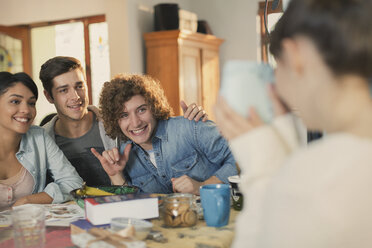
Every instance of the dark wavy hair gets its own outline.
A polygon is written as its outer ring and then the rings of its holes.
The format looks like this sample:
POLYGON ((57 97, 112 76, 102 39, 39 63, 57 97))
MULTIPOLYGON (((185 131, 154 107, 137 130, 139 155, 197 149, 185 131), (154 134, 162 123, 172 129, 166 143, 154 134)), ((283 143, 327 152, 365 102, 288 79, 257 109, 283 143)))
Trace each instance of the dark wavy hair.
POLYGON ((0 95, 4 94, 9 88, 14 86, 15 84, 19 82, 21 83, 29 89, 34 95, 37 101, 38 97, 38 91, 37 86, 30 76, 27 74, 23 72, 21 72, 13 74, 12 73, 3 71, 4 72, 0 72, 0 95))
POLYGON ((169 104, 165 96, 164 92, 159 83, 159 82, 149 76, 139 75, 119 74, 110 81, 105 83, 101 91, 99 104, 101 113, 104 123, 105 130, 108 136, 114 139, 118 137, 122 140, 126 141, 129 139, 123 133, 120 128, 118 122, 120 114, 123 110, 124 103, 131 99, 134 95, 139 95, 143 96, 150 109, 151 112, 156 120, 167 120, 173 113, 172 109, 169 104))
POLYGON ((280 57, 282 51, 281 42, 287 38, 294 38, 297 36, 304 36, 312 40, 323 57, 324 61, 328 65, 335 75, 356 74, 368 79, 372 77, 372 30, 371 26, 372 20, 372 0, 292 0, 289 4, 287 9, 279 20, 270 36, 270 52, 276 57, 280 57))

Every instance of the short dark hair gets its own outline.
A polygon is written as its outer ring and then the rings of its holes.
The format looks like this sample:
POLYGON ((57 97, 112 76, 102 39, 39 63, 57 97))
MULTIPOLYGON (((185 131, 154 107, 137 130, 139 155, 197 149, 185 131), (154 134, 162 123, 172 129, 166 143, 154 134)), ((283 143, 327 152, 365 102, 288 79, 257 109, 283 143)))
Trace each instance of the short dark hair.
POLYGON ((138 95, 143 96, 151 111, 151 112, 156 120, 163 120, 168 119, 173 112, 166 98, 163 90, 161 87, 159 82, 149 76, 137 75, 131 75, 119 74, 110 81, 105 83, 100 94, 100 109, 102 116, 106 133, 110 137, 114 139, 118 137, 122 140, 128 140, 121 130, 118 123, 119 116, 123 109, 124 103, 130 100, 133 96, 138 95))
POLYGON ((73 57, 62 56, 59 56, 52 58, 45 62, 41 67, 40 74, 39 72, 39 77, 43 85, 43 87, 49 94, 52 98, 53 98, 51 90, 52 90, 53 86, 53 79, 58 76, 72 70, 79 69, 83 72, 85 78, 84 68, 83 70, 83 68, 80 61, 77 59, 73 57))
POLYGON ((38 91, 37 86, 30 76, 27 74, 23 72, 21 72, 13 74, 12 73, 3 71, 4 72, 0 72, 0 95, 4 94, 9 88, 14 86, 15 84, 19 82, 21 83, 29 89, 34 95, 37 100, 38 96, 38 91))
POLYGON ((372 78, 372 30, 371 26, 372 20, 372 0, 292 0, 289 4, 287 9, 279 20, 270 36, 270 52, 276 57, 280 57, 282 49, 281 46, 283 39, 299 36, 307 37, 313 41, 326 63, 335 75, 355 74, 367 78, 372 78))

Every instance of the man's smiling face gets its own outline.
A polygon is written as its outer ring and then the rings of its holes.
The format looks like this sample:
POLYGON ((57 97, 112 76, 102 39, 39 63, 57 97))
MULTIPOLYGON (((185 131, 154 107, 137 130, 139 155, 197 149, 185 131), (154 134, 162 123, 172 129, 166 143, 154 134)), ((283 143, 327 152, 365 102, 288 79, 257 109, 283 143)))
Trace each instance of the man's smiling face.
POLYGON ((49 102, 54 104, 58 113, 59 118, 64 118, 78 121, 82 119, 84 115, 88 113, 87 107, 89 103, 86 81, 83 72, 79 69, 75 69, 57 76, 53 80, 52 96, 46 94, 49 102))

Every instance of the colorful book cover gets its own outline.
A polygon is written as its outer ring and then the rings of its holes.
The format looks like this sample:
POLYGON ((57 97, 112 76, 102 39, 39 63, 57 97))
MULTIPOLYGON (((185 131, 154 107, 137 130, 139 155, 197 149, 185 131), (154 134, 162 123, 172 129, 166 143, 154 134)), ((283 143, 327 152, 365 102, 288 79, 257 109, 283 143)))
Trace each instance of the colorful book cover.
POLYGON ((129 194, 121 195, 103 196, 91 198, 86 198, 85 201, 88 201, 90 204, 95 205, 107 203, 111 203, 125 201, 136 200, 149 198, 153 198, 157 197, 152 194, 142 193, 138 193, 136 194, 129 194))

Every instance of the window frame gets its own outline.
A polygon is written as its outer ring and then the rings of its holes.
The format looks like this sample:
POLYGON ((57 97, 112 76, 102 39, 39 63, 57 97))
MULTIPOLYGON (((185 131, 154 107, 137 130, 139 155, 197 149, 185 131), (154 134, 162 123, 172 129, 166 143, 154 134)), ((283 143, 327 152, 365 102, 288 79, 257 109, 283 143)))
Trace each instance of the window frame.
MULTIPOLYGON (((260 1, 258 4, 258 13, 260 20, 260 36, 261 56, 261 61, 264 62, 268 63, 269 43, 269 36, 265 28, 265 20, 264 16, 265 8, 265 1, 260 1)), ((278 6, 275 10, 272 10, 272 7, 273 1, 271 0, 269 2, 268 0, 267 13, 267 17, 269 14, 278 13, 282 13, 283 11, 283 7, 282 2, 281 0, 278 6)))
POLYGON ((76 18, 64 20, 47 22, 35 23, 28 25, 29 29, 33 28, 49 26, 54 26, 54 25, 70 23, 78 22, 82 22, 84 27, 84 37, 85 57, 85 66, 86 80, 88 87, 89 104, 92 104, 93 99, 92 96, 92 87, 91 64, 90 46, 89 31, 89 25, 91 24, 105 22, 106 20, 105 15, 95 15, 97 16, 92 16, 76 18))

